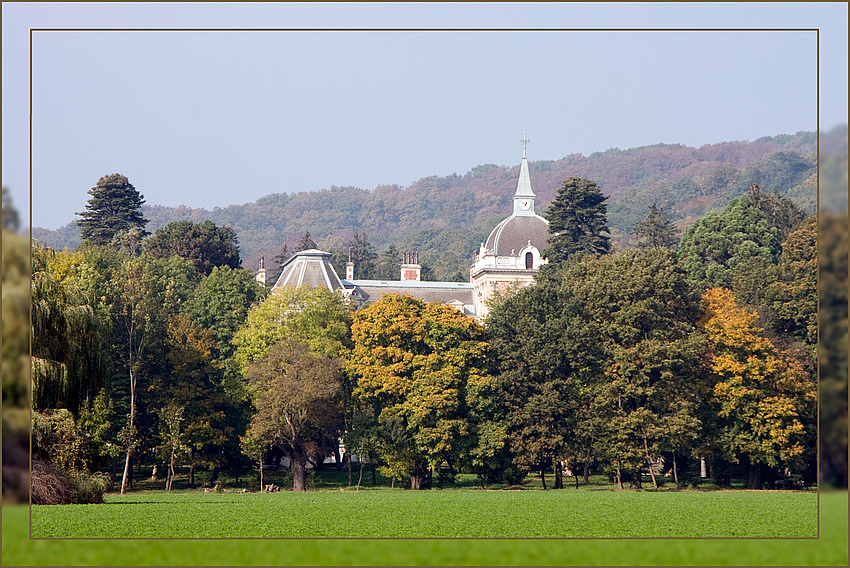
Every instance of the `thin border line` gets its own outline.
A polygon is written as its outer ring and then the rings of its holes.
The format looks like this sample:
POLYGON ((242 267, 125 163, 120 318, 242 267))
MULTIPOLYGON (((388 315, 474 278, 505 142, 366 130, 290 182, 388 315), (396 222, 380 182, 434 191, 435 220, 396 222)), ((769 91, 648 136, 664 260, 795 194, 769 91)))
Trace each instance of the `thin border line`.
MULTIPOLYGON (((33 116, 33 32, 39 32, 362 32, 534 32, 755 32, 816 32, 816 125, 817 181, 816 197, 819 218, 820 112, 820 55, 819 28, 30 28, 29 126, 30 206, 30 241, 32 241, 32 210, 33 160, 32 156, 33 138, 32 132, 33 116)), ((265 540, 592 540, 820 540, 820 365, 818 364, 817 375, 818 397, 817 418, 816 499, 817 509, 815 537, 296 537, 75 537, 32 537, 32 493, 30 480, 29 511, 29 540, 265 540)), ((31 428, 32 414, 31 369, 29 369, 30 419, 30 479, 32 470, 32 433, 31 428)), ((32 354, 32 336, 30 332, 29 345, 32 354)), ((818 322, 820 317, 820 302, 818 301, 818 322)), ((32 265, 32 256, 30 250, 30 268, 32 265)), ((32 303, 30 286, 30 313, 32 303)))

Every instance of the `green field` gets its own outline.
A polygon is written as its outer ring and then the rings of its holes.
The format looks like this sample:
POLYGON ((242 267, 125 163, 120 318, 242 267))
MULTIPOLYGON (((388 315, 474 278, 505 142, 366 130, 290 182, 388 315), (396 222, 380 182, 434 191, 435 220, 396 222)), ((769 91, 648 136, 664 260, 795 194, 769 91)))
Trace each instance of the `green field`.
MULTIPOLYGON (((28 539, 27 507, 3 508, 3 565, 391 565, 847 565, 847 493, 821 493, 820 497, 820 532, 817 538, 795 539, 644 539, 523 540, 511 539, 443 540, 412 539, 394 540, 253 539, 249 540, 84 540, 28 539)), ((279 519, 271 505, 292 497, 318 497, 324 503, 341 506, 345 497, 373 499, 384 492, 363 492, 359 495, 306 494, 232 495, 204 495, 214 499, 205 503, 195 496, 172 496, 172 502, 182 506, 165 507, 164 501, 143 494, 128 498, 126 503, 89 506, 95 509, 125 509, 124 517, 99 512, 88 519, 104 523, 160 526, 159 531, 188 522, 190 530, 212 526, 239 530, 248 525, 235 518, 219 516, 223 510, 239 515, 237 498, 269 498, 265 516, 279 519), (125 508, 144 507, 158 516, 149 519, 132 512, 128 517, 125 508)), ((792 497, 788 501, 773 499, 772 513, 782 518, 771 526, 785 526, 785 532, 811 532, 810 526, 794 527, 802 519, 808 524, 814 494, 734 492, 696 493, 538 492, 494 492, 498 496, 528 495, 538 498, 569 494, 571 503, 595 503, 576 499, 607 498, 610 505, 602 511, 575 508, 548 519, 548 526, 601 527, 594 519, 618 510, 619 525, 639 525, 637 512, 652 510, 652 506, 633 511, 635 500, 614 501, 622 495, 639 499, 684 495, 712 500, 703 503, 734 503, 756 503, 755 498, 792 497), (804 513, 786 517, 795 497, 804 513)), ((687 518, 694 527, 716 527, 718 523, 743 524, 729 517, 703 510, 677 513, 679 519, 687 518)), ((415 526, 456 526, 448 511, 426 519, 426 514, 408 510, 406 515, 420 517, 415 526)), ((374 517, 387 511, 362 507, 346 526, 375 525, 374 517)), ((644 522, 643 531, 662 531, 668 511, 654 510, 651 523, 644 522)), ((502 510, 495 519, 483 516, 479 524, 509 529, 508 510, 502 510)), ((42 509, 53 510, 47 517, 62 519, 72 506, 33 508, 34 529, 42 509)), ((399 497, 440 497, 441 492, 398 492, 399 497)), ((260 537, 259 530, 277 523, 264 521, 251 536, 260 537)), ((314 514, 306 502, 302 516, 314 514)), ((404 517, 404 513, 388 511, 393 518, 404 517)), ((488 498, 488 493, 463 492, 488 498)), ((756 517, 762 520, 770 515, 766 512, 756 517)))
POLYGON ((723 491, 709 492, 515 491, 328 491, 305 493, 206 494, 200 491, 169 495, 162 492, 108 497, 103 505, 34 506, 32 512, 32 536, 39 538, 247 538, 251 537, 300 538, 550 538, 734 537, 813 538, 817 535, 817 497, 816 493, 723 491))

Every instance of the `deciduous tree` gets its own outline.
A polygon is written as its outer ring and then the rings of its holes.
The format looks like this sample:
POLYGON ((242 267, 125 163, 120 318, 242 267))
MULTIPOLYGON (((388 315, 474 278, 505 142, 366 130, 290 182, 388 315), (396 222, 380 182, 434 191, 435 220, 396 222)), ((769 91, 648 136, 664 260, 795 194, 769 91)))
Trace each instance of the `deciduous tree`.
POLYGON ((259 439, 270 439, 279 444, 290 461, 293 474, 293 490, 302 492, 306 490, 305 475, 308 456, 324 437, 337 433, 341 420, 340 403, 341 383, 338 359, 310 352, 307 342, 292 340, 285 340, 269 347, 267 355, 248 363, 246 373, 250 387, 254 393, 254 404, 257 411, 251 422, 252 436, 259 439))
POLYGON ((794 362, 785 361, 775 350, 771 342, 761 335, 762 330, 755 326, 756 314, 736 305, 733 293, 726 289, 714 288, 706 291, 704 298, 706 310, 700 325, 708 339, 711 350, 710 369, 714 380, 713 397, 721 422, 721 442, 729 458, 734 461, 745 460, 750 464, 749 488, 761 488, 761 466, 799 467, 807 457, 807 446, 811 443, 816 397, 815 385, 807 380, 806 375, 794 362))
POLYGON ((409 436, 399 438, 406 444, 393 444, 393 450, 381 457, 403 460, 413 489, 420 488, 428 468, 438 466, 445 460, 451 465, 474 445, 468 414, 467 387, 489 380, 485 356, 488 348, 483 339, 483 329, 474 320, 447 306, 433 303, 428 304, 409 296, 389 295, 355 314, 352 329, 354 347, 346 361, 346 370, 358 379, 354 393, 355 400, 374 409, 382 425, 394 420, 401 420, 409 436))
POLYGON ((177 221, 157 230, 145 243, 146 251, 156 258, 166 258, 175 255, 192 262, 198 272, 205 276, 209 275, 215 267, 227 266, 234 269, 240 266, 238 241, 234 229, 226 226, 218 227, 211 221, 207 220, 201 223, 195 223, 191 221, 177 221))

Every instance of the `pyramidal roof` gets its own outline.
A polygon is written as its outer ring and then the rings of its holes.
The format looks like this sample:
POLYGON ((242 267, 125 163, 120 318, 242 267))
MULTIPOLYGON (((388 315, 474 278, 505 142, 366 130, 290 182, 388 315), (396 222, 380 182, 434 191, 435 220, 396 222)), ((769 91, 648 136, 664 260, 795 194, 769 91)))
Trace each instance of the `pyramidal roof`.
POLYGON ((531 185, 527 158, 525 144, 528 140, 523 139, 524 145, 519 179, 516 192, 514 198, 527 197, 533 198, 535 195, 532 190, 531 185))
POLYGON ((281 274, 273 288, 292 287, 307 285, 315 287, 325 287, 332 291, 337 289, 344 288, 342 283, 330 262, 331 253, 313 249, 298 252, 283 265, 281 274))

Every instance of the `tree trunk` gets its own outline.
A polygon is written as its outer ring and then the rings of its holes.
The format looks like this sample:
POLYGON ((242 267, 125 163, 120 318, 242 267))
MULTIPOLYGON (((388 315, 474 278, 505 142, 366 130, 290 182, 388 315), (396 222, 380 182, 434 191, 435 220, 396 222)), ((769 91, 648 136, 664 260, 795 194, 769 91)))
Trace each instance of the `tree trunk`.
POLYGON ((349 488, 353 484, 352 477, 352 467, 351 454, 350 452, 346 452, 347 463, 348 467, 348 484, 349 488))
POLYGON ((761 489, 761 478, 760 463, 751 463, 749 470, 748 489, 761 489))
POLYGON ((131 452, 129 449, 126 454, 125 465, 123 474, 122 478, 121 493, 123 495, 128 487, 130 471, 130 462, 131 452))
POLYGON ((589 468, 587 464, 583 465, 583 470, 584 484, 587 485, 589 484, 589 468))
POLYGON ((336 468, 337 472, 341 472, 343 466, 342 461, 339 450, 339 443, 337 442, 334 446, 334 455, 336 468))
POLYGON ((547 487, 545 477, 545 458, 542 454, 541 456, 540 469, 540 475, 541 477, 543 490, 547 490, 547 487))
POLYGON ((172 450, 169 467, 167 485, 167 491, 170 493, 172 489, 173 481, 175 473, 174 465, 175 461, 175 452, 172 450))
POLYGON ((422 482, 424 478, 424 475, 418 474, 410 474, 411 488, 413 490, 417 490, 421 489, 422 482))
MULTIPOLYGON (((644 435, 645 448, 646 456, 648 461, 648 465, 650 473, 653 483, 655 489, 658 489, 658 486, 656 478, 654 474, 652 461, 649 453, 648 446, 648 441, 646 436, 644 435)), ((640 470, 638 470, 638 478, 640 478, 640 470)))
POLYGON ((673 459, 673 471, 674 481, 677 487, 679 486, 677 474, 676 458, 674 454, 673 459))
MULTIPOLYGON (((196 486, 195 485, 195 465, 194 463, 190 463, 189 476, 189 485, 192 487, 196 486)), ((190 451, 190 460, 193 460, 193 454, 191 450, 190 451)))
POLYGON ((369 454, 369 460, 371 472, 371 483, 373 487, 377 485, 376 470, 376 466, 374 461, 372 458, 371 454, 369 454))
POLYGON ((302 450, 298 449, 294 449, 289 455, 290 462, 293 475, 293 491, 298 492, 306 492, 306 453, 302 450))
POLYGON ((263 461, 262 456, 258 459, 259 471, 260 486, 259 490, 261 493, 264 489, 264 484, 263 465, 263 461))
MULTIPOLYGON (((132 341, 130 345, 129 370, 130 392, 130 406, 129 427, 130 435, 133 439, 135 437, 133 433, 134 429, 135 399, 135 379, 132 367, 132 341)), ((131 474, 130 469, 130 462, 134 439, 127 440, 128 445, 126 455, 125 466, 122 478, 121 492, 122 496, 128 486, 129 478, 131 474)))
POLYGON ((357 487, 358 492, 362 481, 364 463, 361 459, 360 463, 360 467, 359 476, 357 487))
POLYGON ((553 463, 555 471, 555 480, 554 489, 563 489, 563 474, 562 470, 561 463, 554 460, 553 459, 553 463))
POLYGON ((617 483, 618 489, 623 489, 621 473, 620 464, 618 459, 616 466, 616 473, 617 483))
POLYGON ((633 480, 633 485, 635 489, 642 489, 642 476, 639 467, 638 470, 634 473, 632 478, 633 480))

